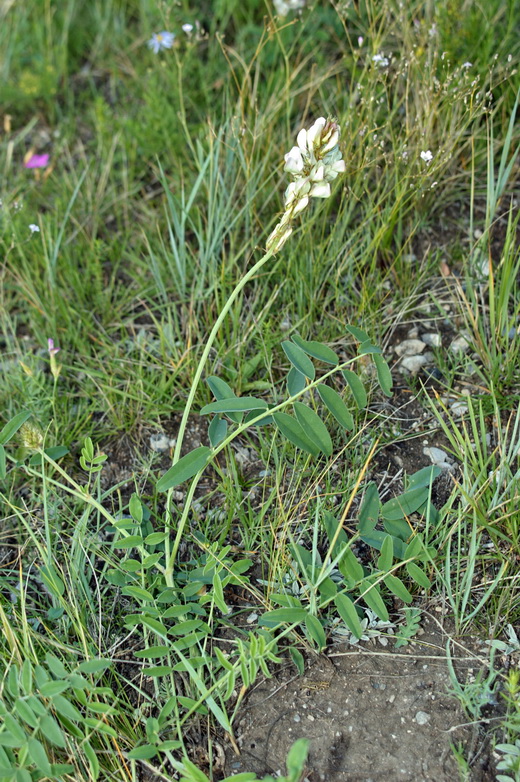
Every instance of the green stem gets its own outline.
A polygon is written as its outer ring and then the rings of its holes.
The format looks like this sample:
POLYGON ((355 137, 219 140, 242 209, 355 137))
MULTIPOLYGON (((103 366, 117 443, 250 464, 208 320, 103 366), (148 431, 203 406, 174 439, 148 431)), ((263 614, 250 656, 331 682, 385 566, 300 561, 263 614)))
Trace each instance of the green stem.
POLYGON ((205 365, 217 334, 224 320, 235 301, 245 286, 250 280, 273 255, 273 251, 268 251, 243 277, 232 292, 220 313, 212 329, 197 368, 186 403, 178 432, 177 439, 172 462, 174 464, 179 460, 186 427, 200 379, 205 365))
MULTIPOLYGON (((228 435, 213 451, 212 460, 236 437, 249 428, 271 414, 282 410, 300 397, 337 372, 347 367, 356 361, 358 356, 340 364, 309 384, 298 393, 288 398, 272 408, 262 411, 252 420, 241 424, 228 435)), ((182 514, 178 524, 175 540, 170 554, 166 553, 166 566, 164 573, 168 586, 173 586, 173 569, 178 550, 187 521, 192 499, 201 476, 208 465, 206 465, 203 470, 199 471, 193 478, 185 500, 182 514)))

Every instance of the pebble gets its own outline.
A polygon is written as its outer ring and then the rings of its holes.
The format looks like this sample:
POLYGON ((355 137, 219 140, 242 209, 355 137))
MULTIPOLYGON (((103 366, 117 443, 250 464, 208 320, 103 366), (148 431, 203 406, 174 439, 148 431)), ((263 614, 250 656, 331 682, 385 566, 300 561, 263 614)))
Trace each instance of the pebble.
POLYGON ((462 335, 452 341, 449 348, 453 353, 465 353, 469 349, 470 345, 468 341, 465 336, 462 335))
POLYGON ((405 356, 414 356, 417 354, 422 353, 426 345, 426 343, 418 339, 408 339, 396 345, 394 349, 398 356, 402 357, 405 356))
POLYGON ((299 714, 295 714, 293 718, 294 722, 299 723, 301 720, 301 718, 299 714))
POLYGON ((175 445, 176 440, 168 437, 165 433, 161 432, 159 433, 155 433, 150 436, 150 446, 151 450, 159 453, 163 453, 168 452, 173 445, 175 445))
POLYGON ((253 612, 254 613, 249 614, 246 620, 248 624, 251 624, 258 620, 258 614, 253 612))
POLYGON ((413 375, 417 374, 424 365, 427 364, 428 360, 425 356, 417 355, 412 355, 404 357, 401 361, 401 368, 413 375))
POLYGON ((434 465, 438 466, 442 469, 451 469, 453 464, 447 453, 441 449, 436 447, 424 447, 423 452, 431 461, 434 465))
POLYGON ((417 724, 421 725, 425 725, 429 722, 431 718, 429 714, 423 711, 418 711, 415 716, 415 720, 417 724))
POLYGON ((468 412, 468 407, 466 403, 459 401, 455 401, 450 407, 453 414, 458 417, 462 416, 468 412))
POLYGON ((438 348, 442 346, 442 338, 440 334, 436 333, 426 333, 422 335, 422 341, 427 345, 431 347, 438 348))

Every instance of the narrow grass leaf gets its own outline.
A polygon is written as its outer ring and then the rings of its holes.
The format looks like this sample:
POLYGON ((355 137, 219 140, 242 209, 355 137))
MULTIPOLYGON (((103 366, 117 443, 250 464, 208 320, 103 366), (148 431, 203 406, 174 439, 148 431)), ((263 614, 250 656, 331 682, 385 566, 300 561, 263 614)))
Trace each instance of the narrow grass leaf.
POLYGON ((363 384, 357 375, 353 371, 344 369, 342 374, 350 389, 357 405, 360 410, 366 407, 368 400, 367 394, 363 384))
POLYGON ((117 731, 112 727, 108 725, 101 719, 94 717, 86 717, 84 720, 85 725, 94 729, 95 730, 110 736, 117 739, 118 735, 117 731))
POLYGON ((185 665, 190 675, 191 680, 195 685, 204 699, 207 706, 211 711, 223 729, 229 733, 232 731, 231 725, 227 716, 223 710, 217 704, 197 672, 190 663, 188 659, 182 655, 182 652, 178 651, 178 653, 185 665))
POLYGON ((290 396, 295 396, 305 389, 306 385, 306 380, 305 375, 300 372, 293 366, 289 371, 287 378, 287 390, 290 396))
POLYGON ((292 341, 306 353, 312 357, 325 363, 331 364, 335 366, 339 363, 339 359, 336 353, 326 345, 316 341, 306 341, 296 334, 291 337, 292 341))
POLYGON ((293 406, 295 411, 296 416, 305 433, 317 446, 326 456, 332 456, 333 446, 332 441, 329 433, 325 425, 317 414, 311 408, 300 402, 294 402, 293 406))
POLYGON ((166 472, 158 481, 156 487, 158 492, 163 492, 188 480, 193 477, 207 465, 211 457, 212 451, 208 446, 200 446, 183 457, 166 472))
POLYGON ((299 448, 314 456, 319 456, 320 450, 313 441, 309 439, 298 421, 290 415, 283 413, 277 413, 272 415, 276 424, 280 431, 288 440, 299 448))
POLYGON ((362 637, 363 632, 360 620, 353 602, 346 594, 338 594, 335 599, 334 603, 342 620, 355 637, 359 639, 362 637))
POLYGON ((352 415, 346 406, 341 397, 334 389, 324 384, 319 384, 317 388, 320 398, 329 411, 340 425, 349 431, 354 428, 354 421, 352 415))
POLYGON ((373 359, 376 367, 379 384, 384 394, 389 397, 392 396, 392 391, 393 381, 391 372, 387 362, 381 355, 374 354, 373 359))
POLYGON ((212 413, 247 412, 253 410, 261 410, 268 409, 267 401, 249 396, 242 397, 234 397, 226 399, 222 399, 211 403, 203 407, 200 412, 201 415, 212 413))
POLYGON ((292 342, 284 341, 282 343, 282 347, 289 361, 298 371, 311 380, 314 380, 315 374, 315 369, 313 364, 304 351, 292 342))
POLYGON ((5 445, 16 433, 23 424, 31 417, 31 413, 27 411, 23 411, 12 418, 3 428, 0 432, 0 444, 5 445))
POLYGON ((7 474, 6 463, 6 454, 4 446, 0 443, 0 480, 4 480, 7 474))

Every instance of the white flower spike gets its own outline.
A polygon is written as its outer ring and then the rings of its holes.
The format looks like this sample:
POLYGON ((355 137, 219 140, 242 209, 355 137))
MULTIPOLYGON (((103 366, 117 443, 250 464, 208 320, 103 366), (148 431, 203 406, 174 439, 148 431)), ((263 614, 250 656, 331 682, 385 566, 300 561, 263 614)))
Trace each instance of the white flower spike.
POLYGON ((285 190, 285 211, 281 220, 268 238, 266 247, 274 253, 279 251, 292 232, 292 219, 306 208, 311 198, 327 198, 331 195, 330 183, 340 174, 345 172, 346 166, 339 148, 340 126, 334 121, 320 116, 308 130, 302 129, 297 136, 297 144, 285 156, 284 170, 290 174, 293 180, 285 190))

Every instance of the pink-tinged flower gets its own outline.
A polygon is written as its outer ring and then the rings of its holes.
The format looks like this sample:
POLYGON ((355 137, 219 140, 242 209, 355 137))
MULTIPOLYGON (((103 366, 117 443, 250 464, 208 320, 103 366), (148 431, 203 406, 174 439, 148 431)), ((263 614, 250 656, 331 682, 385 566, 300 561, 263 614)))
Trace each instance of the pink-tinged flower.
POLYGON ((46 153, 44 154, 33 154, 25 161, 24 166, 31 169, 46 168, 49 162, 50 155, 46 153))
POLYGON ((48 341, 48 351, 51 357, 58 353, 60 349, 54 346, 54 341, 52 338, 48 338, 47 343, 48 341))

